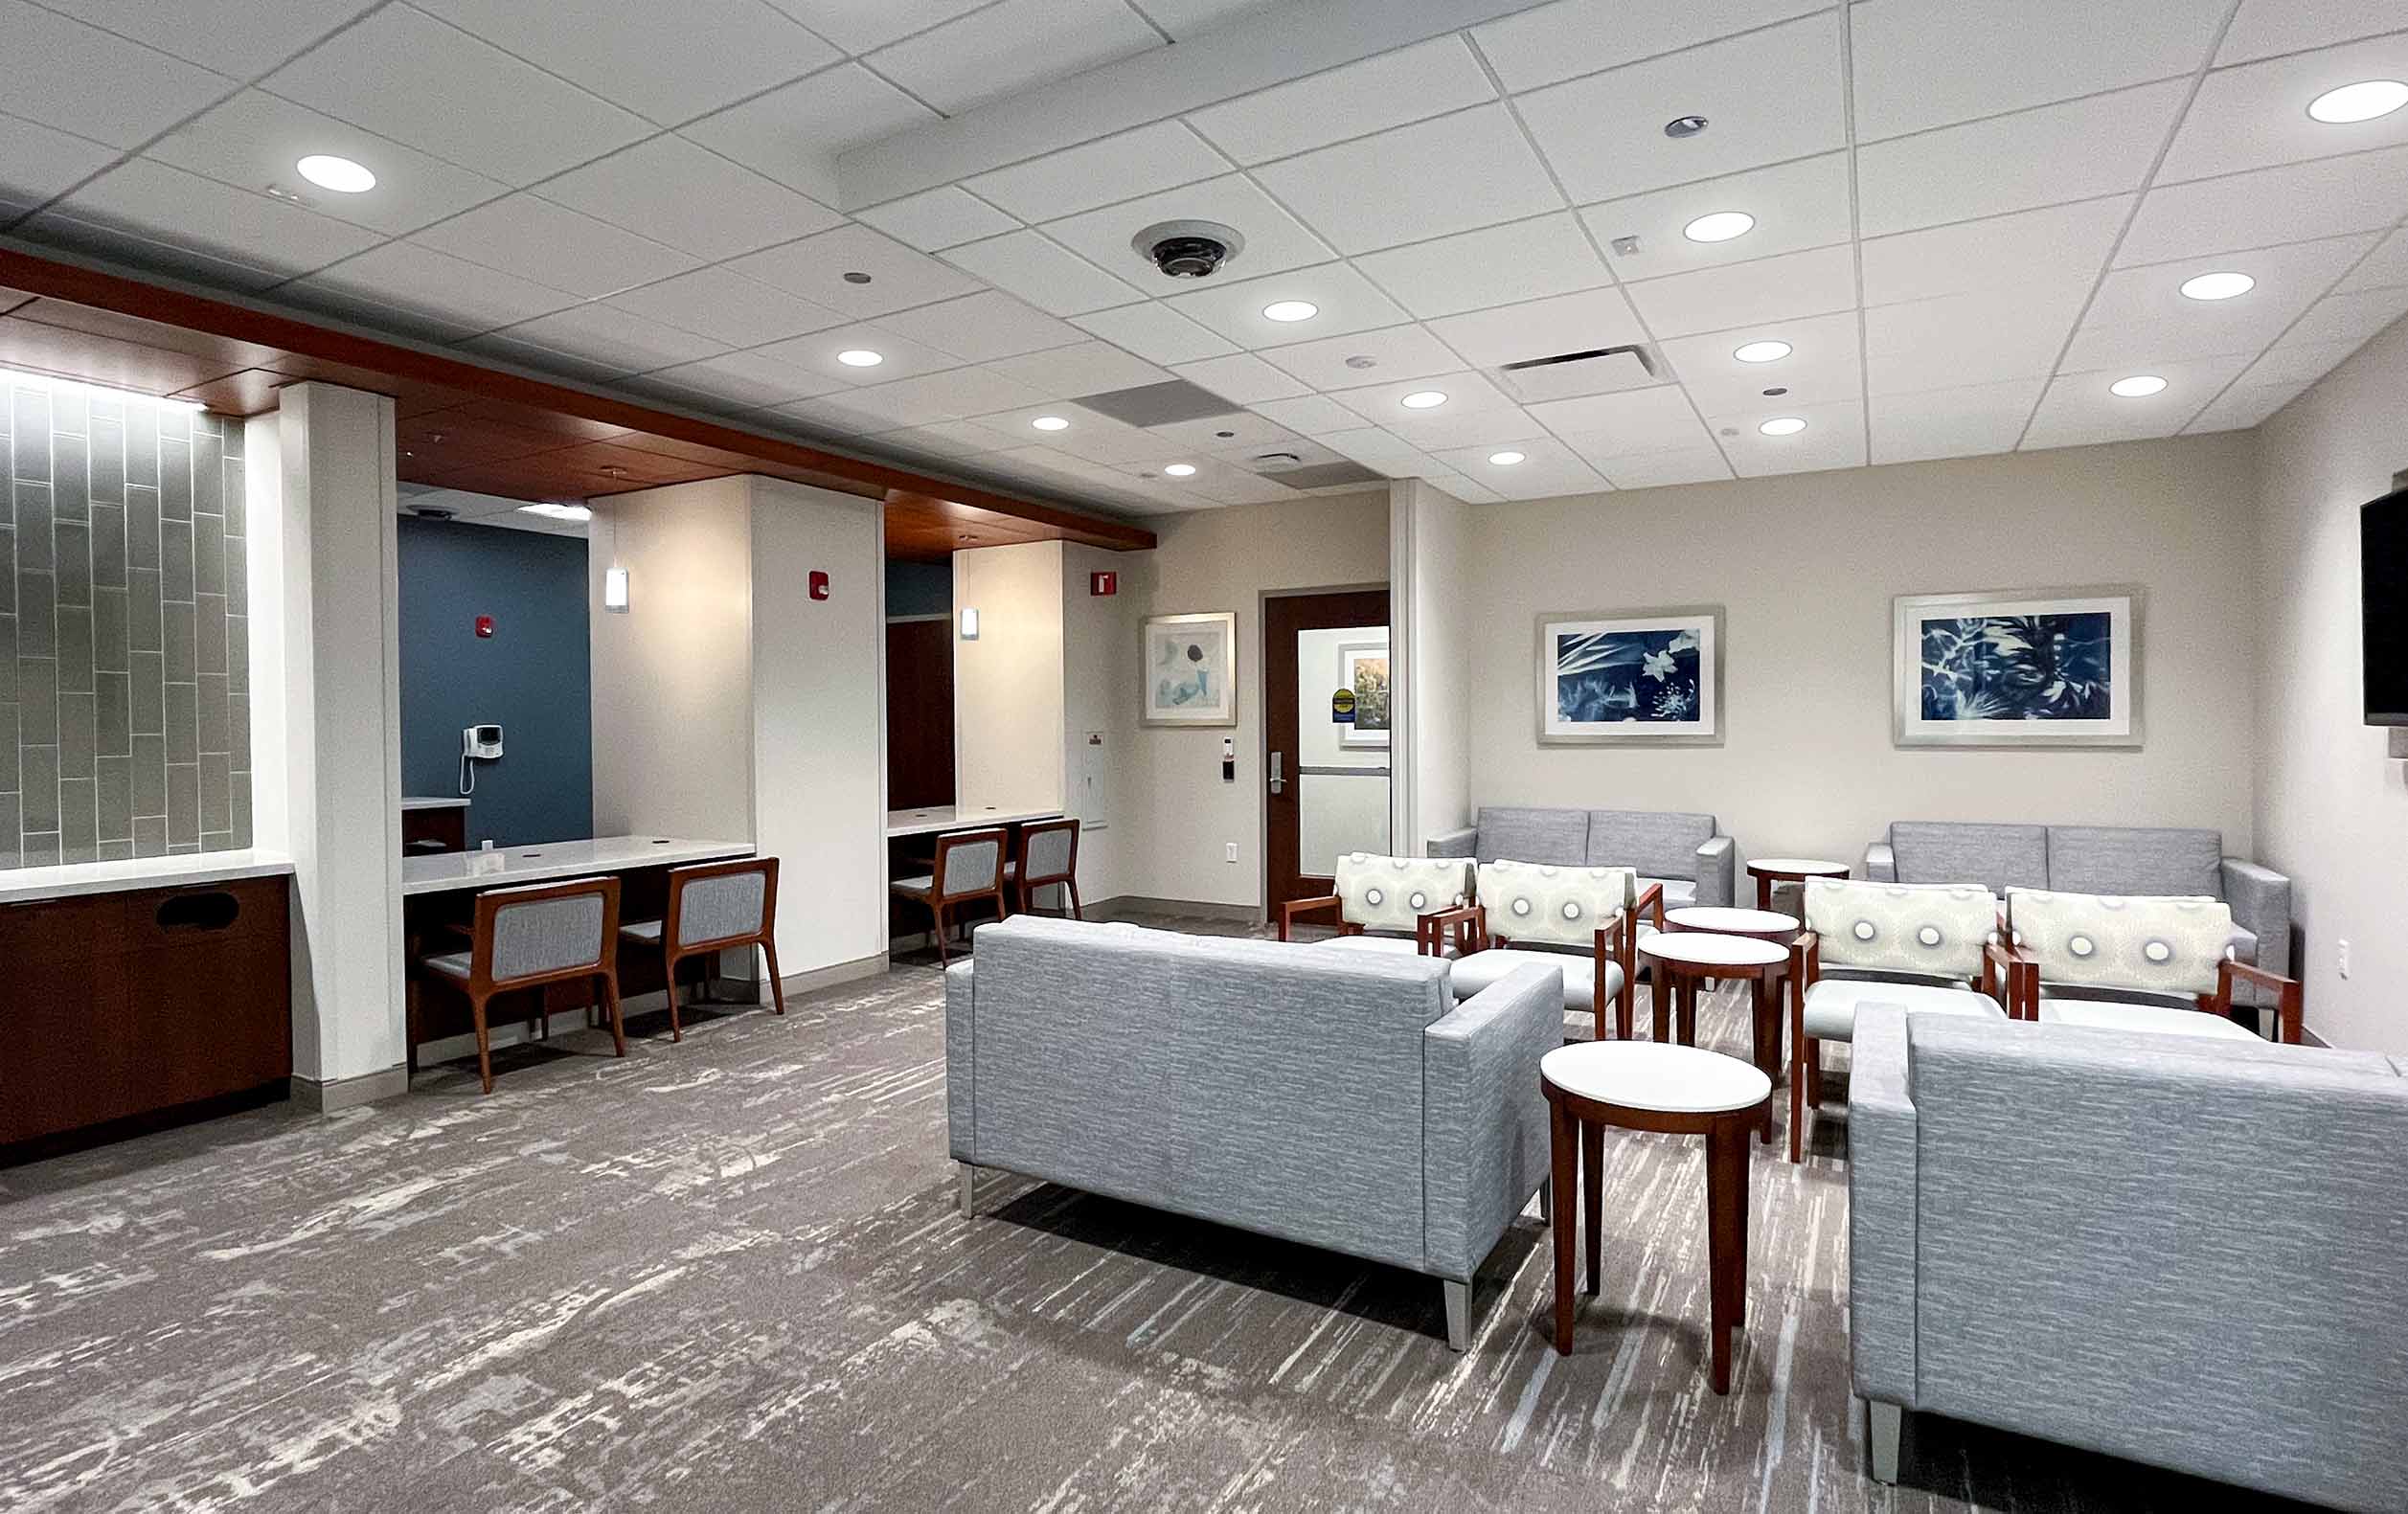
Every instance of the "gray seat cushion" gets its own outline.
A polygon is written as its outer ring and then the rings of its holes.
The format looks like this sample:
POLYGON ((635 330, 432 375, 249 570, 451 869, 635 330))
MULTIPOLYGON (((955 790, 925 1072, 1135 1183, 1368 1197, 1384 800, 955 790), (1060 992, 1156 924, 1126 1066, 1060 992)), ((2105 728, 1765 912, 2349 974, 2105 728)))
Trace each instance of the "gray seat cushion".
MULTIPOLYGON (((1597 965, 1594 955, 1514 948, 1490 948, 1458 959, 1451 967, 1451 989, 1458 1000, 1468 999, 1496 983, 1519 967, 1535 965, 1558 970, 1563 983, 1563 1007, 1568 1011, 1590 1011, 1595 1006, 1597 965)), ((1624 984, 1621 966, 1609 960, 1604 965, 1603 996, 1609 1003, 1619 997, 1624 984)))
POLYGON ((893 893, 918 897, 926 897, 932 893, 934 885, 933 874, 923 874, 920 876, 891 880, 890 888, 893 893))
POLYGON ((2005 1010, 1992 999, 1968 988, 1914 982, 1819 978, 1806 992, 1802 1015, 1805 1035, 1817 1040, 1851 1041, 1858 1008, 1874 1004, 1901 1006, 1911 1013, 1945 1013, 2006 1020, 2005 1010))
POLYGON ((2254 1032, 2216 1013, 2139 1001, 2044 998, 2039 1006, 2040 1024, 2084 1026, 2109 1029, 2219 1038, 2251 1042, 2262 1040, 2254 1032))
POLYGON ((422 958, 422 965, 429 970, 466 982, 469 978, 471 970, 471 954, 466 950, 422 958))
POLYGON ((2062 892, 2115 895, 2222 897, 2221 833, 2213 830, 2145 827, 2059 826, 2048 827, 2049 888, 2062 892))
POLYGON ((1638 879, 1638 885, 1643 891, 1651 884, 1662 885, 1664 906, 1668 910, 1693 906, 1696 902, 1697 884, 1693 879, 1680 878, 1662 878, 1643 876, 1638 879))
POLYGON ((2051 883, 2048 828, 2035 825, 1939 822, 1897 822, 1890 826, 1890 842, 1895 857, 1897 882, 1912 884, 1978 884, 1999 893, 2010 887, 2037 889, 2067 886, 2051 883))
POLYGON ((661 942, 664 927, 664 921, 657 919, 624 924, 621 929, 622 937, 640 943, 656 946, 661 942))

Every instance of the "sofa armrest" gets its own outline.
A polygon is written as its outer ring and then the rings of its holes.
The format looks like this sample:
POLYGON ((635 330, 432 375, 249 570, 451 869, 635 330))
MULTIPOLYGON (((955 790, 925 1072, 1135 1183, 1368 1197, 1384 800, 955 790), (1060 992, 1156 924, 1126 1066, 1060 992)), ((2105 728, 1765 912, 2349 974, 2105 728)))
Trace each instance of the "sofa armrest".
POLYGON ((1735 903, 1736 847, 1732 836, 1717 834, 1696 848, 1694 867, 1695 903, 1699 906, 1728 907, 1735 903))
POLYGON ((946 1096, 950 1156, 957 1160, 976 1164, 974 1079, 973 1074, 974 1019, 973 1008, 974 960, 966 958, 949 965, 944 971, 946 1096))
POLYGON ((1897 869, 1893 847, 1886 840, 1868 844, 1864 859, 1863 875, 1868 882, 1897 882, 1897 869))
POLYGON ((2225 899, 2237 922, 2256 936, 2255 965, 2278 975, 2290 976, 2291 879, 2257 864, 2227 856, 2221 863, 2221 880, 2225 899))
POLYGON ((1906 1012, 1902 1006, 1868 1004, 1856 1010, 1849 1086, 1850 1322, 1855 1392, 1866 1398, 1910 1407, 1916 1404, 1917 1367, 1918 1129, 1911 1091, 1906 1012))
POLYGON ((1428 838, 1425 847, 1425 855, 1432 858, 1471 858, 1476 857, 1478 831, 1475 825, 1443 833, 1428 838))
POLYGON ((1563 989, 1559 969, 1533 964, 1517 969, 1425 1028, 1424 1038, 1423 1138, 1425 1271, 1443 1278, 1465 1283, 1550 1171, 1548 1113, 1539 1078, 1539 1059, 1563 1041, 1563 989))

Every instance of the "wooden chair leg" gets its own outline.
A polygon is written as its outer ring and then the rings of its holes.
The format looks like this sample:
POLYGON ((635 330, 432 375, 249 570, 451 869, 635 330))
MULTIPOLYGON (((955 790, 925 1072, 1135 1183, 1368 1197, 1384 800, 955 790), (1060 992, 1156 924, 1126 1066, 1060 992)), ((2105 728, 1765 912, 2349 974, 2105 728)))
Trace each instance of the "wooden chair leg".
POLYGON ((665 953, 665 982, 669 1014, 671 1022, 673 1044, 682 1042, 682 1028, 675 973, 679 959, 675 954, 665 953))
POLYGON ((1083 909, 1076 881, 1072 880, 1066 884, 1071 909, 1071 918, 1083 920, 1083 909))
POLYGON ((776 1013, 783 1016, 785 1012, 782 983, 774 942, 764 938, 761 943, 766 961, 769 980, 776 1013))
POLYGON ((942 965, 949 964, 949 950, 946 935, 946 923, 943 905, 932 901, 930 907, 935 922, 934 934, 942 965))
POLYGON ((484 998, 471 997, 472 1013, 477 1043, 482 1087, 484 1093, 489 1095, 493 1088, 487 1007, 484 998))
POLYGON ((1808 1051, 1812 1044, 1805 1039, 1803 1029, 1803 994, 1793 983, 1791 995, 1790 1034, 1790 1054, 1793 1060, 1790 1070, 1790 1085, 1789 1161, 1794 1164, 1801 1162, 1806 1110, 1806 1087, 1807 1079, 1808 1051))
POLYGON ((626 1046, 622 1009, 614 974, 598 975, 601 981, 614 1042, 615 1056, 625 1057, 626 1046))

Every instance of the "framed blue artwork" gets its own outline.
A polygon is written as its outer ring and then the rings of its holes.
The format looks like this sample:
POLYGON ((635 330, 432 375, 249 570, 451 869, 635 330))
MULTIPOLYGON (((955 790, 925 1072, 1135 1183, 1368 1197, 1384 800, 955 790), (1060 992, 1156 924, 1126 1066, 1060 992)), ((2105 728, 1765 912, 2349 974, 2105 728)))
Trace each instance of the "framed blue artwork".
POLYGON ((1698 606, 1658 611, 1542 615, 1537 620, 1535 664, 1538 741, 1543 745, 1701 745, 1721 743, 1720 645, 1723 613, 1720 606, 1698 606))
POLYGON ((1998 592, 1898 597, 1894 602, 1894 715, 1898 746, 2139 747, 2142 743, 2138 682, 2141 589, 2125 585, 2050 591, 1998 592))
POLYGON ((1238 653, 1235 611, 1148 617, 1144 625, 1145 688, 1142 724, 1149 726, 1229 726, 1237 724, 1236 690, 1238 653))

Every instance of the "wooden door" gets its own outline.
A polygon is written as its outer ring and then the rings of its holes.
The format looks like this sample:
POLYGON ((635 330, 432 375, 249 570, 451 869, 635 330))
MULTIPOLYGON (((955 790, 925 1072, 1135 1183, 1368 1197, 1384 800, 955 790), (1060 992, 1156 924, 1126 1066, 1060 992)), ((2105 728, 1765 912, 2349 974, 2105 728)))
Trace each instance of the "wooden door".
POLYGON ((1385 589, 1279 597, 1266 600, 1264 641, 1264 764, 1268 825, 1266 897, 1273 915, 1288 900, 1330 893, 1336 846, 1387 851, 1389 786, 1388 754, 1366 728, 1341 750, 1320 751, 1335 741, 1332 698, 1345 676, 1333 652, 1347 647, 1367 680, 1372 654, 1377 652, 1383 688, 1389 600, 1385 589), (1351 821, 1335 813, 1342 803, 1351 821))

